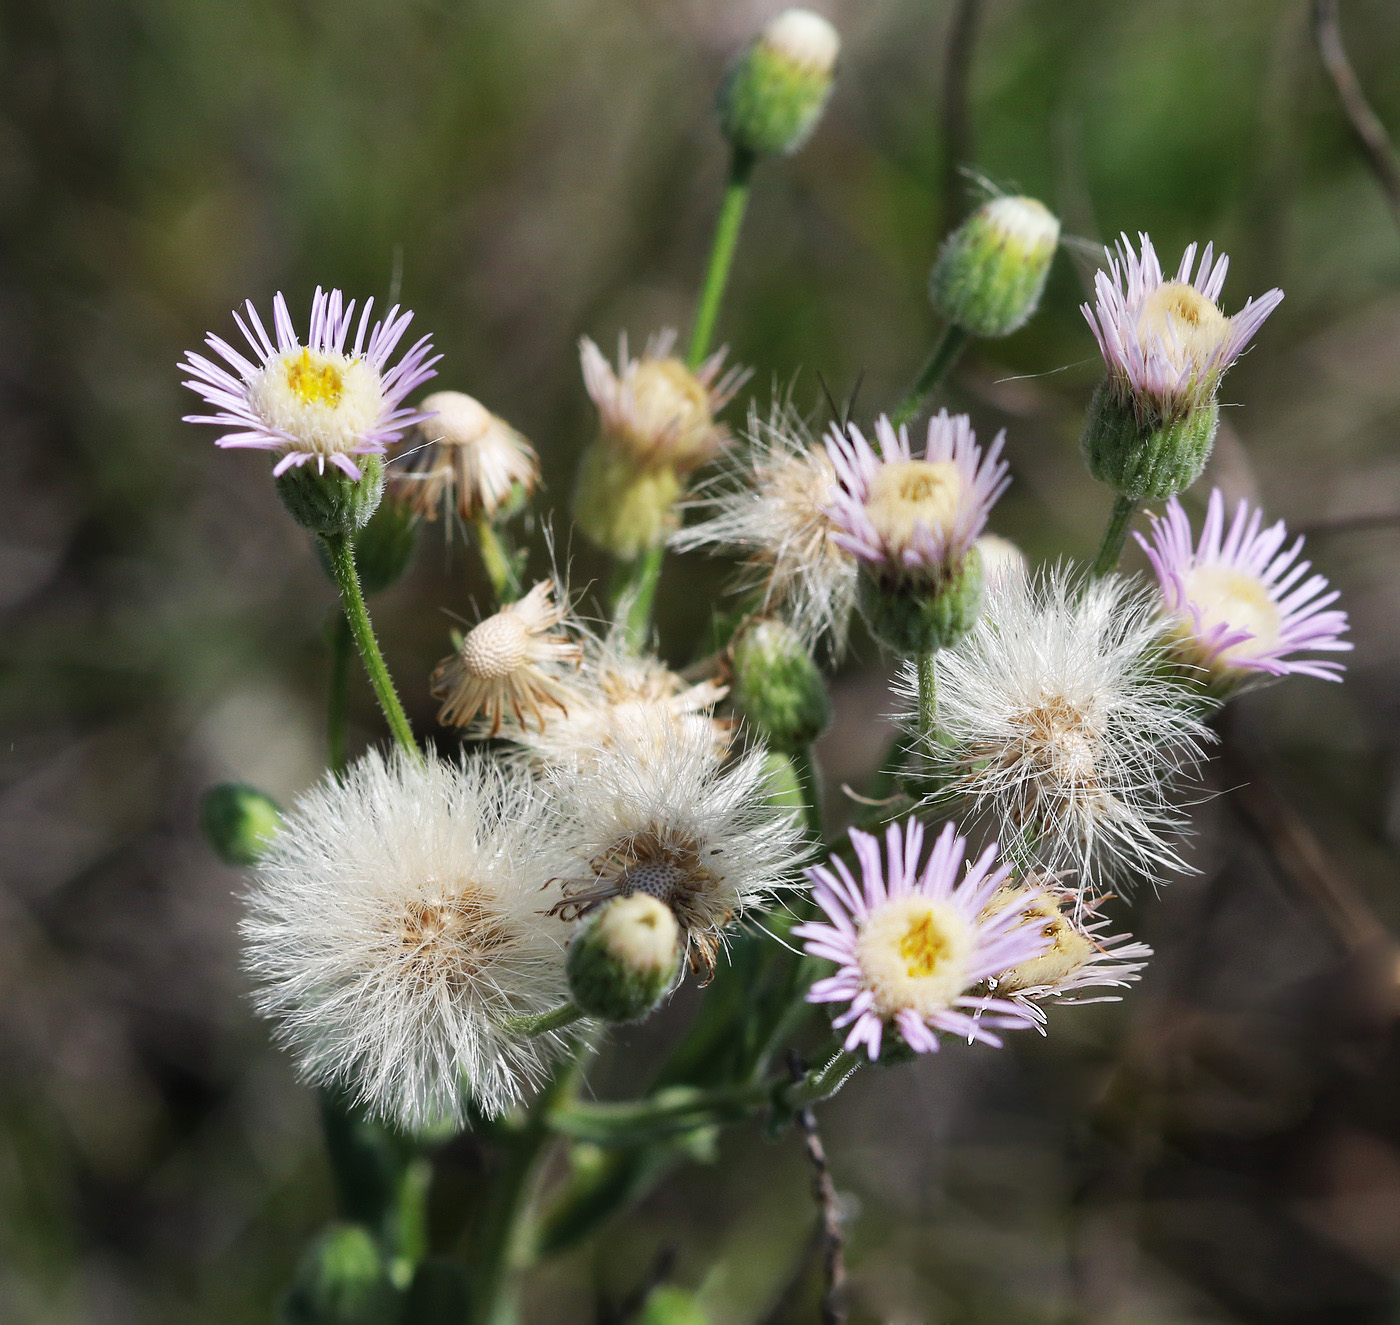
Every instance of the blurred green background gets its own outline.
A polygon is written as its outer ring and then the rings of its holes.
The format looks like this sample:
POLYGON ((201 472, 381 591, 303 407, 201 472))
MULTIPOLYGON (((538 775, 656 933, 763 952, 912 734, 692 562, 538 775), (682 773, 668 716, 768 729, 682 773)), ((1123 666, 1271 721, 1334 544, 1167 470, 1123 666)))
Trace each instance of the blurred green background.
MULTIPOLYGON (((195 831, 201 788, 234 777, 290 800, 321 768, 329 583, 271 493, 266 456, 218 452, 191 424, 175 361, 242 302, 284 290, 300 320, 318 283, 382 297, 395 283, 446 356, 437 385, 471 391, 533 439, 542 453, 560 553, 581 587, 607 568, 566 534, 573 462, 592 425, 574 345, 688 323, 725 167, 709 104, 725 60, 779 5, 772 1, 11 0, 0 11, 0 715, 0 1320, 28 1324, 263 1321, 331 1202, 313 1102, 247 1009, 236 951, 239 876, 214 862, 195 831)), ((1074 442, 1099 361, 1079 311, 1098 242, 1147 229, 1171 263, 1187 241, 1213 239, 1233 256, 1226 310, 1276 284, 1288 297, 1227 383, 1228 417, 1209 479, 1314 532, 1313 558, 1343 591, 1357 645, 1345 687, 1296 679, 1237 704, 1211 785, 1254 789, 1197 808, 1196 876, 1134 900, 1133 923, 1160 956, 1125 1004, 1054 1012, 1049 1038, 864 1075, 823 1111, 827 1144, 850 1221, 854 1320, 910 1321, 1387 1321, 1400 1319, 1400 961, 1389 933, 1400 932, 1400 522, 1346 523, 1400 512, 1400 231, 1349 139, 1296 0, 987 0, 977 8, 962 151, 950 150, 943 111, 951 4, 905 0, 816 0, 846 40, 837 92, 816 138, 797 158, 762 168, 720 330, 763 401, 774 383, 817 408, 817 374, 866 416, 896 400, 936 334, 923 283, 943 228, 973 197, 958 160, 1055 207, 1070 234, 1040 314, 1022 334, 970 353, 949 392, 986 436, 1004 425, 1016 480, 996 524, 1038 558, 1091 551, 1109 503, 1083 472, 1074 442)), ((685 1169, 602 1237, 532 1278, 532 1320, 603 1320, 670 1248, 672 1282, 700 1289, 717 1322, 812 1320, 811 1208, 800 1144, 727 1134, 718 1165, 685 1169)), ((483 585, 471 555, 429 538, 414 575, 375 605, 390 662, 421 731, 435 730, 425 677, 483 585)), ((867 775, 885 738, 886 676, 869 648, 840 677, 840 717, 823 750, 832 786, 867 775)), ((1360 80, 1384 121, 1400 132, 1400 7, 1391 0, 1342 0, 1343 25, 1360 80)), ((688 657, 725 569, 692 556, 669 562, 659 610, 671 656, 688 657)), ((597 1080, 605 1094, 634 1084, 689 1013, 685 998, 661 1022, 618 1036, 597 1080)), ((380 738, 371 697, 359 688, 356 743, 380 738)))

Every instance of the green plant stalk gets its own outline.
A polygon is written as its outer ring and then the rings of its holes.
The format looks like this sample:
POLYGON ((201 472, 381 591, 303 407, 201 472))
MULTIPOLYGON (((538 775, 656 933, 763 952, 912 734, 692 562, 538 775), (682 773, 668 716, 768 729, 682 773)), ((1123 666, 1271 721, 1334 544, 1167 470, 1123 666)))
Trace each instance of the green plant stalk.
POLYGON ((1117 568, 1131 522, 1139 504, 1137 500, 1120 494, 1116 498, 1102 542, 1091 572, 1094 578, 1101 578, 1117 568))
POLYGON ((893 414, 892 420, 896 427, 909 422, 919 413, 928 397, 940 386, 968 344, 971 337, 958 326, 950 322, 930 355, 913 386, 893 414))
POLYGON ((475 517, 474 529, 478 550, 494 592, 498 606, 504 606, 517 600, 521 595, 521 585, 511 557, 493 521, 482 512, 475 517))
POLYGON ((354 641, 345 613, 339 612, 332 624, 330 636, 330 670, 328 684, 327 733, 329 767, 337 776, 344 771, 348 756, 348 714, 350 659, 354 641))
POLYGON ((524 1038, 532 1038, 570 1025, 584 1017, 584 1013, 571 1003, 565 1003, 551 1010, 532 1016, 520 1016, 507 1019, 506 1026, 510 1032, 524 1038))
POLYGON ((757 159, 751 151, 736 146, 732 153, 728 179, 712 243, 710 255, 694 323, 687 358, 687 365, 694 371, 707 357, 727 284, 737 243, 748 202, 752 172, 757 159))
POLYGON ((937 651, 926 651, 917 657, 919 731, 924 743, 931 749, 938 744, 937 707, 937 651))
POLYGON ((804 822, 810 840, 815 845, 820 845, 824 839, 824 819, 822 807, 822 790, 819 770, 813 754, 812 745, 806 744, 793 751, 789 757, 802 789, 804 822))
POLYGON ((650 632, 656 594, 665 552, 665 543, 660 543, 648 549, 632 561, 619 566, 613 585, 612 600, 614 618, 624 629, 625 642, 631 651, 640 652, 644 647, 650 632))
POLYGON ((392 733, 403 750, 421 764, 423 756, 413 736, 410 724, 399 700, 373 631, 356 568, 352 540, 344 533, 324 536, 324 541, 333 574, 340 592, 345 615, 369 679, 392 733))

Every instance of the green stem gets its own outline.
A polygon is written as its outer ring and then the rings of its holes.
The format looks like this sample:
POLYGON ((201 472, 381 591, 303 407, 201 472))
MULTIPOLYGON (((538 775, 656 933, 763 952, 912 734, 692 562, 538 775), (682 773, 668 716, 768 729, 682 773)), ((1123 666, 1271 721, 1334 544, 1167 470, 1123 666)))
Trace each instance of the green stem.
POLYGON ((349 624, 343 612, 339 612, 331 627, 327 722, 329 764, 333 773, 339 775, 346 767, 348 751, 348 699, 350 664, 353 640, 349 624))
POLYGON ((748 200, 751 176, 756 160, 754 153, 736 146, 731 157, 729 176, 716 227, 687 357, 687 364, 694 371, 707 356, 731 267, 748 200))
POLYGON ((819 770, 813 755, 812 746, 808 744, 800 747, 791 753, 789 757, 800 784, 802 793, 804 822, 809 836, 814 843, 820 844, 824 838, 824 827, 822 805, 822 792, 819 770))
POLYGON ((809 1073, 780 1093, 781 1102, 795 1110, 825 1099, 835 1094, 866 1060, 856 1052, 842 1048, 823 1068, 809 1073))
POLYGON ((485 514, 478 514, 473 524, 479 552, 499 606, 514 602, 520 597, 521 587, 512 559, 492 521, 485 514))
POLYGON ((919 717, 919 730, 925 744, 931 749, 938 744, 937 711, 937 652, 931 650, 918 655, 917 662, 919 717))
POLYGON ((1130 525, 1138 506, 1138 500, 1120 494, 1116 498, 1100 549, 1091 572, 1094 578, 1100 578, 1116 569, 1120 559, 1130 525))
POLYGON ((969 341, 969 335, 955 324, 949 324, 926 362, 915 383, 892 416, 892 422, 897 426, 907 423, 919 413, 929 395, 940 385, 962 353, 969 341))
POLYGON ((409 722, 399 700, 373 631, 356 568, 352 541, 347 534, 334 534, 323 537, 333 574, 340 592, 345 615, 373 689, 392 732, 402 749, 421 764, 423 756, 414 739, 409 722))
POLYGON ((585 1014, 572 1003, 565 1003, 551 1010, 532 1016, 520 1016, 507 1019, 506 1026, 510 1032, 523 1038, 532 1038, 568 1026, 581 1019, 585 1014))
POLYGON ((666 548, 664 543, 653 546, 629 563, 619 567, 615 577, 612 596, 614 617, 623 626, 627 645, 634 652, 641 652, 650 633, 656 593, 666 548))

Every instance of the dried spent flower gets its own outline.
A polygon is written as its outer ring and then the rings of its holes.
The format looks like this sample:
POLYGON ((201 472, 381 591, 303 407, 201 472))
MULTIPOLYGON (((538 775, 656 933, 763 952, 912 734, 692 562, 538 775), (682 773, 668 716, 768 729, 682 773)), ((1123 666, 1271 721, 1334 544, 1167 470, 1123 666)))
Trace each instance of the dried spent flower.
POLYGON ((577 665, 582 655, 581 646, 567 633, 550 633, 566 621, 566 609, 555 600, 556 586, 551 579, 537 583, 528 594, 477 624, 467 635, 458 651, 440 662, 431 677, 430 694, 444 701, 438 717, 442 724, 467 727, 479 713, 485 714, 491 737, 497 735, 508 712, 520 727, 531 721, 542 730, 546 722, 545 707, 568 714, 568 687, 554 669, 565 664, 577 665))
POLYGON ((756 751, 723 766, 716 760, 708 731, 678 723, 659 731, 652 723, 621 722, 606 747, 596 751, 583 778, 566 765, 549 765, 544 772, 564 811, 564 835, 574 860, 563 881, 563 901, 554 909, 574 917, 613 897, 645 892, 669 906, 685 937, 691 968, 712 976, 725 931, 742 915, 772 895, 801 861, 803 837, 793 814, 768 804, 764 752, 756 751))
POLYGON ((282 293, 273 301, 275 344, 250 300, 246 305, 246 321, 236 310, 233 315, 253 354, 251 359, 217 335, 207 335, 206 343, 228 367, 191 351, 181 365, 193 378, 183 383, 218 411, 215 415, 187 415, 185 420, 225 428, 215 445, 281 451, 274 476, 314 460, 320 473, 328 462, 353 480, 361 477, 354 456, 382 454, 387 446, 424 415, 403 403, 407 395, 434 375, 430 338, 419 339, 392 368, 388 363, 413 316, 394 306, 383 320, 369 325, 373 300, 367 301, 356 325, 354 300, 345 305, 341 291, 315 291, 306 345, 300 343, 282 293))
POLYGON ((540 481, 538 455, 522 435, 468 394, 441 390, 423 399, 421 409, 430 416, 416 426, 421 444, 407 453, 388 473, 394 493, 418 515, 428 520, 437 520, 439 513, 455 510, 463 520, 492 519, 518 495, 531 495, 540 481))
MULTIPOLYGON (((1060 569, 1021 581, 1003 580, 987 600, 985 614, 959 643, 937 656, 937 738, 923 749, 942 784, 937 799, 959 799, 992 826, 1007 855, 1047 872, 1078 871, 1081 889, 1101 873, 1126 868, 1152 877, 1163 869, 1184 869, 1171 839, 1185 827, 1172 795, 1180 775, 1194 768, 1210 735, 1198 718, 1199 702, 1191 688, 1164 670, 1156 605, 1151 595, 1114 575, 1083 584, 1060 569)), ((897 688, 917 713, 917 677, 907 666, 897 688)))
POLYGON ((509 1033, 508 1018, 546 1012, 567 998, 563 944, 568 928, 540 911, 540 888, 559 872, 560 860, 549 807, 531 779, 479 760, 460 764, 369 752, 341 778, 330 777, 299 800, 258 871, 242 930, 259 1010, 277 1023, 276 1036, 290 1049, 306 1079, 342 1087, 374 1115, 413 1129, 464 1118, 464 1091, 485 1115, 498 1116, 538 1080, 557 1041, 548 1036, 525 1040, 509 1033))
POLYGON ((1301 674, 1338 681, 1345 665, 1328 659, 1296 658, 1290 655, 1303 650, 1334 652, 1351 650, 1352 644, 1342 638, 1348 627, 1347 613, 1330 607, 1340 596, 1321 574, 1307 575, 1312 563, 1298 560, 1304 540, 1300 537, 1286 549, 1287 530, 1282 520, 1262 530, 1262 511, 1241 500, 1227 528, 1223 494, 1213 489, 1199 540, 1193 545, 1190 519, 1174 496, 1162 516, 1151 516, 1149 537, 1136 534, 1155 571, 1170 626, 1173 654, 1188 665, 1202 669, 1211 682, 1227 692, 1262 677, 1301 674))
POLYGON ((990 977, 1039 956, 1048 944, 1037 928, 1024 925, 1020 915, 1009 909, 991 910, 987 903, 1008 878, 1009 866, 993 867, 997 847, 990 845, 975 862, 966 864, 966 842, 948 822, 921 865, 925 833, 922 824, 911 818, 887 828, 884 855, 877 837, 852 828, 850 836, 861 870, 860 883, 838 856, 806 871, 826 920, 799 924, 793 931, 809 954, 837 963, 837 972, 814 983, 807 996, 809 1002, 850 1004, 834 1021, 836 1028, 850 1027, 844 1046, 849 1051, 863 1044, 871 1060, 879 1058, 886 1029, 892 1027, 910 1049, 922 1053, 939 1049, 938 1031, 1000 1047, 997 1030, 1030 1027, 1035 1018, 1019 1003, 974 991, 990 977))

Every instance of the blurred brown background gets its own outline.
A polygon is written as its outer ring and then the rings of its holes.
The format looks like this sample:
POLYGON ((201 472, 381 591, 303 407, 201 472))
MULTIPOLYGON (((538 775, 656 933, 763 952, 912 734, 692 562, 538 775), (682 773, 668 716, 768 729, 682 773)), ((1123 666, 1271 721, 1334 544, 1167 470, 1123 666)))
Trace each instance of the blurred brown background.
MULTIPOLYGON (((394 282, 446 355, 438 385, 471 391, 537 442, 576 584, 606 569, 564 534, 574 458, 591 425, 574 343, 687 323, 725 166, 708 107, 726 56, 780 5, 773 1, 12 0, 0 12, 0 715, 0 1320, 29 1324, 263 1321, 330 1202, 314 1107, 245 1005, 235 943, 239 876, 214 862, 195 829, 201 788, 234 777, 290 800, 321 768, 328 582, 270 492, 265 456, 218 452, 191 424, 174 363, 239 302, 285 290, 300 319, 318 282, 382 298, 394 282)), ((1277 283, 1289 296, 1226 385, 1231 410, 1211 477, 1314 533, 1311 554, 1344 593, 1357 646, 1344 687, 1296 679, 1238 704, 1213 786, 1251 788, 1198 808, 1197 876, 1135 900, 1133 923, 1160 956, 1125 1004, 1055 1012, 1049 1038, 865 1075, 824 1110, 826 1141, 850 1217, 854 1318, 893 1321, 1331 1322, 1400 1320, 1400 1003, 1397 754, 1400 749, 1400 521, 1345 522, 1400 511, 1400 230, 1347 135, 1297 0, 984 0, 949 150, 945 57, 954 5, 930 0, 815 0, 847 42, 837 92, 817 137, 794 161, 763 167, 720 330, 763 396, 796 377, 799 402, 817 405, 816 373, 869 413, 896 400, 937 330, 922 289, 942 228, 969 198, 957 159, 1054 206, 1071 235, 1038 318, 1021 334, 968 355, 950 394, 987 434, 1005 425, 1016 481, 996 523, 1038 558, 1091 551, 1109 503, 1082 471, 1074 441, 1099 362, 1078 310, 1097 241, 1143 228, 1172 262, 1189 239, 1213 239, 1232 255, 1228 308, 1277 283)), ((625 1297, 663 1247, 721 1322, 812 1319, 811 1278, 797 1279, 812 1220, 800 1145, 743 1128, 724 1138, 720 1165, 683 1171, 593 1246, 540 1272, 530 1290, 537 1320, 591 1320, 597 1299, 625 1297)), ((375 604, 390 662, 421 730, 434 730, 425 676, 482 586, 471 556, 428 539, 413 576, 375 604)), ((889 704, 878 657, 869 649, 841 677, 841 721, 824 745, 833 785, 869 771, 889 704)), ((1391 0, 1342 0, 1356 72, 1382 118, 1400 133, 1400 8, 1391 0)), ((670 562, 660 605, 670 653, 688 656, 724 570, 693 556, 670 562)), ((619 1036, 599 1088, 622 1092, 657 1054, 666 1026, 619 1036)), ((356 742, 380 737, 368 689, 358 689, 356 742)))

